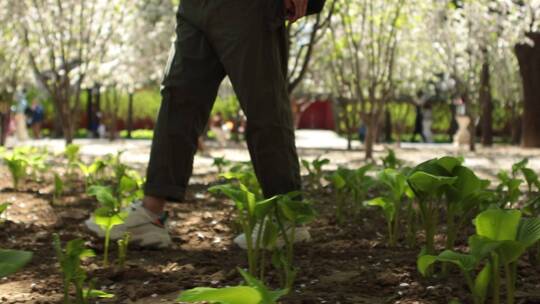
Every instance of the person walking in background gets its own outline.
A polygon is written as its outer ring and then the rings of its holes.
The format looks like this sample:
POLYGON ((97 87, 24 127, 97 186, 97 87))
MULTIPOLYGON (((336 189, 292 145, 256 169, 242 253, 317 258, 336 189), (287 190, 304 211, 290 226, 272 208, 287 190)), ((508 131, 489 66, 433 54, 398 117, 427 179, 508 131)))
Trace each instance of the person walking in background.
POLYGON ((448 129, 447 133, 449 137, 449 142, 451 143, 454 141, 454 137, 458 129, 458 125, 456 117, 457 115, 457 107, 456 103, 452 102, 450 104, 450 112, 451 116, 449 129, 448 129))
POLYGON ((413 133, 411 138, 411 142, 415 142, 416 140, 416 135, 420 135, 423 142, 426 142, 426 138, 423 131, 423 117, 422 108, 420 105, 416 104, 416 112, 415 123, 413 133))
POLYGON ((15 116, 15 132, 17 139, 21 141, 28 140, 29 136, 28 135, 26 115, 25 113, 28 105, 26 88, 25 90, 24 88, 16 94, 16 104, 14 108, 15 116))
MULTIPOLYGON (((193 0, 181 0, 177 16, 177 37, 169 59, 162 84, 162 102, 155 128, 144 190, 145 196, 142 202, 136 202, 128 209, 129 213, 123 224, 116 226, 111 233, 111 239, 121 238, 128 231, 131 236, 131 242, 144 246, 164 248, 171 244, 171 238, 166 228, 167 214, 164 210, 166 202, 182 202, 191 176, 198 139, 206 127, 221 82, 228 74, 247 119, 246 138, 254 169, 265 197, 301 190, 300 166, 296 149, 293 121, 286 81, 287 62, 287 41, 285 18, 293 22, 306 15, 308 0, 261 1, 257 0, 213 0, 209 1, 193 0)), ((300 241, 309 239, 309 233, 306 228, 298 227, 294 239, 300 241)), ((91 217, 85 225, 99 236, 103 236, 103 232, 91 217)), ((241 248, 245 241, 245 236, 239 236, 235 241, 241 248)))
POLYGON ((37 99, 34 99, 30 108, 30 126, 32 130, 34 138, 36 139, 40 139, 41 137, 41 129, 44 118, 44 111, 43 107, 39 102, 37 99))
POLYGON ((429 143, 433 143, 433 133, 431 129, 432 127, 433 121, 432 108, 431 106, 428 102, 424 107, 422 114, 422 130, 424 141, 425 142, 429 143))

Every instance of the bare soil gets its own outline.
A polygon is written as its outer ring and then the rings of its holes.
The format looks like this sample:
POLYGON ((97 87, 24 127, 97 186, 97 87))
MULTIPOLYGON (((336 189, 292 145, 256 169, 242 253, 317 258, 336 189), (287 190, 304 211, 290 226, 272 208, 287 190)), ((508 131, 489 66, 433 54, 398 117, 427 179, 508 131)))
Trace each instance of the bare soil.
MULTIPOLYGON (((200 286, 216 287, 239 284, 240 278, 235 267, 246 267, 246 254, 231 242, 238 231, 234 221, 233 205, 229 201, 215 199, 206 192, 209 183, 214 181, 213 175, 199 176, 194 180, 207 182, 192 185, 186 203, 169 205, 174 247, 161 251, 130 248, 126 270, 101 268, 102 241, 89 234, 82 224, 96 206, 95 202, 83 194, 82 185, 72 185, 75 190, 53 205, 50 186, 46 183, 24 183, 18 191, 11 189, 8 172, 3 169, 0 173, 0 202, 9 201, 13 203, 7 214, 7 219, 0 227, 0 247, 34 251, 34 259, 24 270, 0 281, 0 303, 61 303, 62 282, 52 245, 52 235, 57 232, 64 242, 78 237, 87 240, 87 245, 98 253, 98 257, 88 261, 85 265, 91 277, 97 279, 97 287, 115 294, 116 298, 99 303, 172 303, 179 291, 200 286)), ((403 241, 395 248, 386 246, 386 225, 381 214, 375 210, 362 210, 341 227, 335 222, 333 195, 327 188, 308 193, 315 203, 319 216, 310 226, 313 238, 311 242, 297 246, 296 263, 300 269, 295 290, 281 302, 291 304, 329 303, 333 304, 392 303, 447 303, 454 298, 470 304, 464 282, 456 271, 447 279, 423 279, 416 270, 416 261, 420 247, 408 248, 403 241)), ((540 271, 532 267, 525 259, 519 266, 519 303, 540 303, 540 271)), ((463 231, 460 241, 462 245, 468 231, 463 231)), ((444 239, 440 237, 438 242, 443 243, 444 239)), ((113 260, 116 249, 113 245, 113 260)), ((417 240, 422 241, 420 233, 417 240)))

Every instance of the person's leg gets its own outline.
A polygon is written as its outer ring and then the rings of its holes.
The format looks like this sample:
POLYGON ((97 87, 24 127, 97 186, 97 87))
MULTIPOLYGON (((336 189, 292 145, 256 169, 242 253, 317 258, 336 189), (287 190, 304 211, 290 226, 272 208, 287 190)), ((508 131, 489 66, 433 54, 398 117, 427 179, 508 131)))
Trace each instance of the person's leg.
POLYGON ((178 38, 175 44, 175 51, 171 58, 163 83, 164 87, 162 91, 162 103, 155 129, 147 173, 147 180, 144 190, 146 196, 144 200, 144 206, 158 215, 163 209, 166 200, 179 202, 183 199, 186 187, 192 172, 193 159, 197 150, 198 140, 206 125, 220 84, 224 77, 225 73, 222 66, 203 33, 180 16, 178 22, 177 34, 178 38))
MULTIPOLYGON (((147 175, 147 181, 144 188, 145 196, 142 203, 136 202, 128 207, 128 214, 123 224, 115 226, 111 232, 111 239, 121 238, 128 231, 131 236, 131 242, 139 245, 164 248, 171 244, 171 239, 165 227, 166 214, 162 214, 166 201, 183 201, 184 192, 191 174, 194 154, 197 147, 197 139, 204 129, 220 83, 224 76, 223 68, 202 32, 180 15, 178 21, 177 40, 163 81, 162 102, 154 132, 147 175)), ((102 230, 91 217, 85 225, 99 236, 103 236, 102 230)))
POLYGON ((273 1, 249 0, 240 0, 231 4, 227 1, 216 1, 216 18, 209 17, 210 23, 210 38, 229 76, 247 118, 246 137, 251 158, 265 197, 301 190, 301 184, 293 123, 285 75, 287 63, 285 32, 284 24, 268 18, 271 14, 275 13, 270 5, 273 1))

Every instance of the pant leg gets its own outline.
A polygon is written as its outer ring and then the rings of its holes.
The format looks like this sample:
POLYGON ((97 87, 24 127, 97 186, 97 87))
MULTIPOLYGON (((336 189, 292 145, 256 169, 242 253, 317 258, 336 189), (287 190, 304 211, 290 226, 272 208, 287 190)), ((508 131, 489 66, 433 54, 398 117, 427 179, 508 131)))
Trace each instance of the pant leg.
POLYGON ((256 0, 239 0, 233 1, 217 0, 208 18, 209 38, 217 53, 233 85, 247 119, 246 137, 250 154, 256 174, 266 197, 300 190, 301 184, 292 115, 285 76, 287 63, 285 29, 283 22, 279 22, 280 16, 274 15, 276 1, 256 0))
POLYGON ((147 173, 147 179, 144 190, 146 195, 164 198, 170 201, 182 201, 192 172, 194 155, 197 149, 198 138, 204 130, 221 82, 225 74, 223 67, 204 34, 191 23, 179 14, 177 32, 177 39, 163 81, 162 102, 155 129, 147 173))

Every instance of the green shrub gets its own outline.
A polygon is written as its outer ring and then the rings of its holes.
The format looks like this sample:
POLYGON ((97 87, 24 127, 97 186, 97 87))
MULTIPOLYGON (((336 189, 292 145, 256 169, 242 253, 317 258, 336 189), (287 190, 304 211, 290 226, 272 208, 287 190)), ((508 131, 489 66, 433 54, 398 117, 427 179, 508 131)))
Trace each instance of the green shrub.
POLYGON ((437 261, 454 264, 459 267, 471 292, 475 304, 484 304, 491 285, 492 297, 492 303, 500 303, 500 287, 501 283, 500 272, 504 272, 505 280, 507 304, 515 304, 515 293, 517 278, 517 262, 527 249, 540 240, 540 218, 522 218, 522 213, 517 210, 508 210, 490 209, 479 214, 475 219, 476 234, 470 237, 468 241, 470 250, 467 254, 446 250, 437 256, 431 255, 421 255, 418 260, 418 270, 425 275, 430 266, 437 261), (482 269, 473 280, 473 273, 480 267, 482 269))

